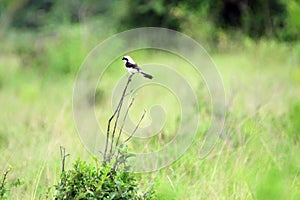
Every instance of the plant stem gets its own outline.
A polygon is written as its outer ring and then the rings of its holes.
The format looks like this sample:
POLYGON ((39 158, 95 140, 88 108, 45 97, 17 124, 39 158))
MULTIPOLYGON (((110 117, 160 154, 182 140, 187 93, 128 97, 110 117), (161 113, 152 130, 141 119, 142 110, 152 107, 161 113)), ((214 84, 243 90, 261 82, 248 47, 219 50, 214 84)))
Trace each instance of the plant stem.
MULTIPOLYGON (((116 148, 118 148, 118 145, 122 131, 125 124, 126 119, 128 115, 129 111, 133 104, 134 100, 134 99, 133 97, 126 111, 125 115, 123 119, 123 121, 120 129, 119 132, 116 142, 116 148)), ((113 154, 114 156, 115 152, 115 150, 113 154)))
POLYGON ((129 84, 131 81, 131 79, 134 74, 130 74, 130 76, 129 76, 125 87, 122 94, 121 98, 117 107, 113 114, 110 118, 108 122, 107 132, 107 136, 106 139, 104 155, 103 154, 104 162, 108 161, 107 160, 107 154, 109 142, 110 130, 111 121, 116 117, 116 118, 112 134, 111 138, 112 138, 110 149, 110 153, 109 162, 111 159, 111 157, 113 146, 114 137, 116 129, 117 126, 120 113, 123 103, 124 97, 126 96, 126 92, 129 84))

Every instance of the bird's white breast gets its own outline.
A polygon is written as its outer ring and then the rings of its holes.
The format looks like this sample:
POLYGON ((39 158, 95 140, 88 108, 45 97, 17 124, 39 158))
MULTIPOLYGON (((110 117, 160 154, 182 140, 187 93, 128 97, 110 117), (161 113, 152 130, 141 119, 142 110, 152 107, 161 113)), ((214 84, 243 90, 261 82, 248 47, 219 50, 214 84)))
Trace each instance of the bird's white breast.
POLYGON ((131 68, 127 68, 127 70, 131 73, 137 73, 139 71, 137 69, 131 68))

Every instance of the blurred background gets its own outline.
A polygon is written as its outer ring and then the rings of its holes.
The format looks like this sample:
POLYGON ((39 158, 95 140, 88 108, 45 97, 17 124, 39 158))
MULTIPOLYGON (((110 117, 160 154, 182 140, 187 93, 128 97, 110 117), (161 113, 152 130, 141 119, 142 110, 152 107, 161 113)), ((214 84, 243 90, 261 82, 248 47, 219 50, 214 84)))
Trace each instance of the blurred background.
POLYGON ((0 0, 1 25, 0 32, 3 39, 1 43, 1 53, 15 53, 20 56, 25 65, 22 67, 30 66, 39 70, 56 70, 60 73, 73 73, 77 71, 80 61, 93 46, 114 33, 137 27, 151 26, 168 28, 180 31, 190 36, 198 41, 211 53, 218 51, 225 51, 242 49, 264 39, 272 40, 279 43, 294 44, 299 40, 300 19, 299 18, 300 9, 298 0, 283 1, 279 0, 272 1, 266 0, 244 0, 240 1, 230 0, 202 0, 173 1, 161 0, 154 1, 130 0, 120 1, 116 0, 108 1, 95 1, 91 0, 85 1, 78 0, 70 1, 41 0, 0 0), (58 53, 54 48, 61 48, 58 53), (59 57, 67 58, 69 59, 60 60, 59 57), (55 55, 59 54, 64 56, 55 55))
MULTIPOLYGON (((10 199, 44 199, 45 195, 59 179, 60 167, 59 145, 63 145, 71 155, 66 165, 70 166, 78 156, 90 161, 92 156, 86 151, 77 134, 72 114, 72 94, 75 77, 84 59, 93 48, 105 39, 117 33, 133 28, 149 26, 170 28, 186 34, 199 42, 209 52, 223 79, 227 100, 227 111, 225 128, 214 150, 204 159, 198 159, 200 145, 209 124, 209 96, 203 80, 193 80, 198 91, 198 97, 204 99, 201 103, 199 110, 202 116, 206 120, 198 132, 196 140, 188 152, 171 166, 152 174, 141 175, 143 182, 154 182, 160 199, 300 199, 300 144, 300 0, 294 0, 165 0, 113 0, 109 1, 89 0, 74 0, 70 1, 52 0, 0 0, 0 153, 0 171, 12 167, 8 181, 22 180, 20 186, 11 188, 10 199)), ((177 112, 174 111, 172 119, 158 136, 149 141, 148 148, 153 150, 167 144, 176 128, 177 112)), ((110 102, 110 93, 101 86, 96 90, 95 99, 97 112, 109 113, 105 108, 110 102)), ((123 68, 115 68, 107 72, 106 87, 109 82, 125 73, 123 68)), ((153 57, 153 52, 133 52, 141 62, 153 57)), ((156 61, 167 59, 162 56, 156 56, 156 61)), ((167 98, 162 91, 160 99, 167 98)))

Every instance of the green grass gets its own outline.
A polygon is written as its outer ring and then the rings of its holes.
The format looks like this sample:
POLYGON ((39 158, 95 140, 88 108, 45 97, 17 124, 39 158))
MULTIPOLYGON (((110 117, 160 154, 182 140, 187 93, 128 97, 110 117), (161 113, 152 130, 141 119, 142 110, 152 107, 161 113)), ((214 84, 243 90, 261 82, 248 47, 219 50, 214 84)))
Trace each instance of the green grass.
MULTIPOLYGON (((199 158, 200 148, 209 120, 209 99, 206 89, 197 90, 198 85, 204 82, 200 79, 189 79, 191 85, 197 92, 198 97, 203 97, 204 102, 199 109, 205 120, 197 135, 198 140, 194 142, 190 149, 175 163, 159 171, 140 175, 143 185, 154 182, 160 199, 300 199, 300 173, 300 151, 299 118, 300 63, 298 58, 299 44, 292 47, 285 44, 278 44, 272 41, 261 41, 256 43, 252 42, 239 50, 213 54, 212 57, 222 76, 228 102, 225 128, 212 152, 204 159, 199 158)), ((76 72, 86 54, 97 42, 92 42, 80 52, 74 51, 82 46, 76 32, 68 38, 69 30, 54 43, 48 38, 43 41, 47 48, 42 52, 46 55, 37 55, 30 60, 11 47, 15 45, 17 50, 20 44, 9 44, 10 50, 0 53, 0 103, 1 107, 0 120, 0 170, 4 171, 9 166, 13 167, 7 181, 13 181, 20 177, 22 185, 11 189, 10 199, 43 199, 49 187, 57 183, 60 173, 60 162, 59 145, 64 146, 71 155, 67 158, 66 169, 70 168, 78 157, 92 162, 92 155, 85 149, 76 131, 72 110, 72 93, 76 72), (69 45, 62 45, 58 41, 64 42, 69 45), (55 49, 63 48, 61 53, 55 49), (52 50, 47 49, 50 43, 52 50), (70 59, 73 54, 76 58, 70 59), (71 44, 69 40, 75 40, 71 44)), ((151 100, 153 93, 148 93, 143 87, 136 99, 137 105, 131 113, 133 120, 137 121, 143 107, 150 108, 152 100, 160 102, 166 107, 167 121, 163 131, 164 137, 157 142, 158 136, 146 144, 146 150, 160 149, 174 136, 178 111, 176 100, 173 96, 158 88, 160 94, 151 100)), ((100 126, 105 128, 110 109, 109 108, 112 88, 106 88, 126 72, 121 69, 108 71, 99 85, 102 100, 97 103, 96 108, 97 116, 106 113, 103 118, 99 119, 100 126)), ((134 52, 138 60, 148 59, 156 54, 141 52, 134 52)), ((130 143, 130 148, 140 151, 145 145, 130 143)), ((147 115, 144 126, 151 121, 147 115)), ((158 58, 163 62, 164 54, 158 58)), ((113 66, 123 64, 116 61, 113 66)), ((94 37, 91 41, 98 41, 94 37)), ((174 63, 178 62, 174 57, 174 63)))

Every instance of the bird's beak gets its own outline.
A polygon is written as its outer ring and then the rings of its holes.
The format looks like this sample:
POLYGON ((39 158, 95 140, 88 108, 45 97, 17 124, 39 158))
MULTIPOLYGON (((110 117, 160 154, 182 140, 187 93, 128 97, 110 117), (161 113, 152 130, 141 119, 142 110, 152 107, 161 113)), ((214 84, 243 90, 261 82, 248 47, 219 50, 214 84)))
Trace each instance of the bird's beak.
POLYGON ((123 60, 125 60, 124 56, 122 59, 123 60))

